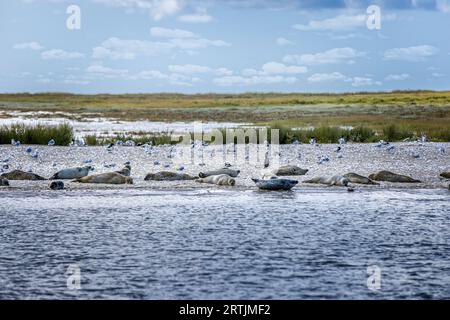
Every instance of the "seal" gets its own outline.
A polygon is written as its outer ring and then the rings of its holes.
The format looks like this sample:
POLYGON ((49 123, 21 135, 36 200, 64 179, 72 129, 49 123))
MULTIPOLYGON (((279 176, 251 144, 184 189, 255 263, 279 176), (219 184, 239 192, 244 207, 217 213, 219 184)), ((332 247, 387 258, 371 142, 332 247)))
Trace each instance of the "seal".
POLYGON ((297 166, 289 165, 285 165, 287 166, 282 166, 278 168, 278 169, 274 171, 274 174, 278 176, 296 176, 305 175, 308 171, 307 169, 303 169, 297 166))
POLYGON ((239 175, 240 171, 241 170, 235 170, 228 168, 222 168, 222 169, 204 172, 200 172, 199 175, 200 178, 205 178, 210 176, 223 175, 227 175, 231 177, 236 177, 239 175))
POLYGON ((64 183, 61 181, 53 181, 49 184, 49 188, 53 190, 63 190, 64 188, 64 183))
POLYGON ((133 179, 129 177, 127 177, 115 172, 111 172, 107 173, 104 173, 87 176, 74 180, 74 182, 86 183, 101 184, 133 184, 133 179))
POLYGON ((39 180, 48 180, 36 174, 30 172, 26 172, 19 170, 13 170, 15 171, 10 171, 12 172, 2 174, 1 177, 5 178, 9 180, 34 180, 32 181, 39 180))
POLYGON ((389 171, 380 171, 380 172, 373 174, 369 175, 369 179, 377 181, 397 182, 402 183, 419 183, 422 181, 418 180, 417 180, 405 175, 396 174, 389 171))
POLYGON ((235 184, 235 178, 234 180, 231 176, 224 174, 220 174, 218 175, 214 175, 208 176, 204 178, 200 178, 196 180, 197 182, 204 183, 220 185, 229 186, 234 186, 235 184))
POLYGON ((149 181, 149 180, 160 181, 169 181, 188 180, 194 180, 198 178, 196 178, 184 173, 178 173, 166 171, 161 171, 163 172, 151 173, 147 174, 144 180, 149 181))
POLYGON ((131 166, 127 164, 128 165, 126 165, 120 170, 115 172, 118 173, 124 176, 129 177, 131 174, 131 166))
POLYGON ((269 179, 253 179, 252 177, 252 180, 260 190, 271 190, 275 191, 282 190, 291 190, 294 186, 298 184, 297 180, 284 179, 276 177, 272 177, 269 179))
POLYGON ((10 185, 8 180, 5 178, 0 178, 0 187, 7 186, 9 186, 10 185))
POLYGON ((305 183, 324 184, 331 186, 343 186, 347 187, 349 182, 349 180, 343 176, 335 175, 336 176, 329 177, 325 177, 323 176, 314 178, 309 180, 303 181, 305 183))
POLYGON ((348 173, 343 176, 349 180, 349 182, 358 184, 375 185, 379 185, 379 183, 377 183, 368 178, 355 173, 348 173))
POLYGON ((440 174, 440 177, 447 179, 450 179, 450 172, 444 172, 440 174))
POLYGON ((82 167, 70 168, 64 169, 54 174, 50 179, 50 180, 61 179, 78 179, 87 176, 92 167, 90 166, 84 166, 86 167, 82 167))

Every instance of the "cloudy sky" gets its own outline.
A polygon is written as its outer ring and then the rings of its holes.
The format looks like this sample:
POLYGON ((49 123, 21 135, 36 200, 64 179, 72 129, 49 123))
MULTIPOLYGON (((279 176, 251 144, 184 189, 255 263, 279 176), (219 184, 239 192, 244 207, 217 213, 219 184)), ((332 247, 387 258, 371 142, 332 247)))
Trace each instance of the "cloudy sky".
POLYGON ((312 92, 376 91, 402 89, 450 89, 450 0, 392 0, 388 1, 350 0, 82 0, 1 0, 0 8, 0 92, 25 92, 58 91, 80 93, 195 92, 246 92, 251 91, 312 92), (381 29, 369 30, 367 8, 371 5, 378 5, 381 10, 381 29), (81 26, 77 29, 75 13, 73 5, 79 7, 81 26))

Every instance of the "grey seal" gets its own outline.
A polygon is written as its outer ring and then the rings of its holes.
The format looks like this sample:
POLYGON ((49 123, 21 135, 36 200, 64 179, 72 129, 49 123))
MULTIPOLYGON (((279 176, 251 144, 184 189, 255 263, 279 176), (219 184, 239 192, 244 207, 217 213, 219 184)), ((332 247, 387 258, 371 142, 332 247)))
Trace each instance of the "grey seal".
POLYGON ((5 178, 9 180, 33 180, 31 181, 40 180, 48 180, 36 174, 30 172, 26 172, 19 170, 13 170, 15 171, 10 171, 12 172, 2 174, 1 177, 5 178))
POLYGON ((307 169, 303 169, 297 166, 291 165, 285 165, 287 166, 282 166, 278 168, 278 169, 274 171, 274 174, 278 176, 294 176, 305 175, 308 171, 307 169))
POLYGON ((107 173, 104 173, 87 176, 77 179, 73 182, 87 183, 100 184, 133 184, 133 179, 129 177, 127 177, 115 172, 111 172, 107 173))
POLYGON ((259 189, 266 190, 274 190, 272 191, 281 190, 289 190, 293 188, 294 186, 298 184, 297 180, 284 179, 275 177, 273 177, 269 179, 253 179, 252 177, 252 180, 256 185, 259 189))
POLYGON ((82 167, 70 168, 64 169, 56 173, 50 178, 51 180, 60 179, 78 179, 87 176, 92 167, 90 166, 84 166, 86 167, 82 167))
POLYGON ((220 185, 234 186, 235 184, 235 179, 228 175, 224 174, 220 174, 218 175, 214 175, 203 178, 200 178, 196 180, 197 182, 204 183, 220 185))
POLYGON ((184 173, 178 173, 166 171, 161 171, 163 172, 151 173, 147 174, 144 180, 149 181, 147 180, 162 181, 169 181, 188 180, 194 180, 198 178, 196 178, 184 173))
POLYGON ((377 181, 397 182, 402 183, 419 183, 422 181, 418 180, 417 180, 405 175, 396 174, 389 171, 380 171, 380 172, 373 174, 369 175, 369 179, 377 181))
POLYGON ((325 184, 331 186, 348 186, 349 180, 343 176, 335 175, 336 176, 328 177, 323 177, 325 176, 317 177, 313 178, 309 180, 303 181, 305 183, 310 183, 325 184))
POLYGON ((220 169, 211 171, 204 172, 200 172, 199 175, 200 178, 205 178, 209 176, 221 175, 223 174, 227 175, 231 177, 236 177, 239 175, 240 171, 241 170, 236 170, 228 168, 224 168, 220 169))
POLYGON ((53 181, 49 184, 49 188, 53 190, 63 190, 64 188, 64 183, 61 181, 53 181))
POLYGON ((368 178, 355 173, 348 173, 343 176, 349 180, 349 182, 358 184, 375 185, 379 185, 379 183, 377 183, 368 178))

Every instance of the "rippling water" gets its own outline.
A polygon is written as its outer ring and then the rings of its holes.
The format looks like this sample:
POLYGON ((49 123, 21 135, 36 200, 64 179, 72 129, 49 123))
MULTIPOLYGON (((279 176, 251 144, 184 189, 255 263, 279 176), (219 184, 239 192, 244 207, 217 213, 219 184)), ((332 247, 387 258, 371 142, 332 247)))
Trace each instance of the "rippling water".
POLYGON ((70 298, 221 299, 396 298, 450 298, 450 199, 448 190, 363 190, 352 193, 330 188, 321 190, 304 190, 284 193, 251 191, 241 192, 229 190, 205 191, 200 190, 172 191, 137 190, 44 192, 0 191, 0 298, 70 298), (67 266, 76 263, 81 269, 81 290, 67 289, 67 266), (377 291, 369 290, 366 283, 369 264, 381 267, 381 288, 377 291))

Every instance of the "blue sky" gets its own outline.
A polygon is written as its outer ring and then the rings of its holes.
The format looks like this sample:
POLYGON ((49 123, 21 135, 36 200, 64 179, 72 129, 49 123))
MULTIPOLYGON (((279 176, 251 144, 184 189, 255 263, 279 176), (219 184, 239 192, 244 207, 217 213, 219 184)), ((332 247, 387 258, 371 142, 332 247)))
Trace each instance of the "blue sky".
POLYGON ((424 89, 443 90, 450 89, 450 0, 409 0, 387 1, 341 0, 334 1, 292 0, 206 0, 202 1, 174 0, 3 0, 0 4, 0 92, 38 92, 109 93, 176 92, 188 93, 207 92, 323 92, 378 91, 402 89, 424 89), (381 30, 369 30, 366 25, 368 5, 378 5, 381 10, 381 30), (70 15, 66 11, 70 5, 77 5, 81 11, 81 29, 69 30, 66 23, 70 15))

